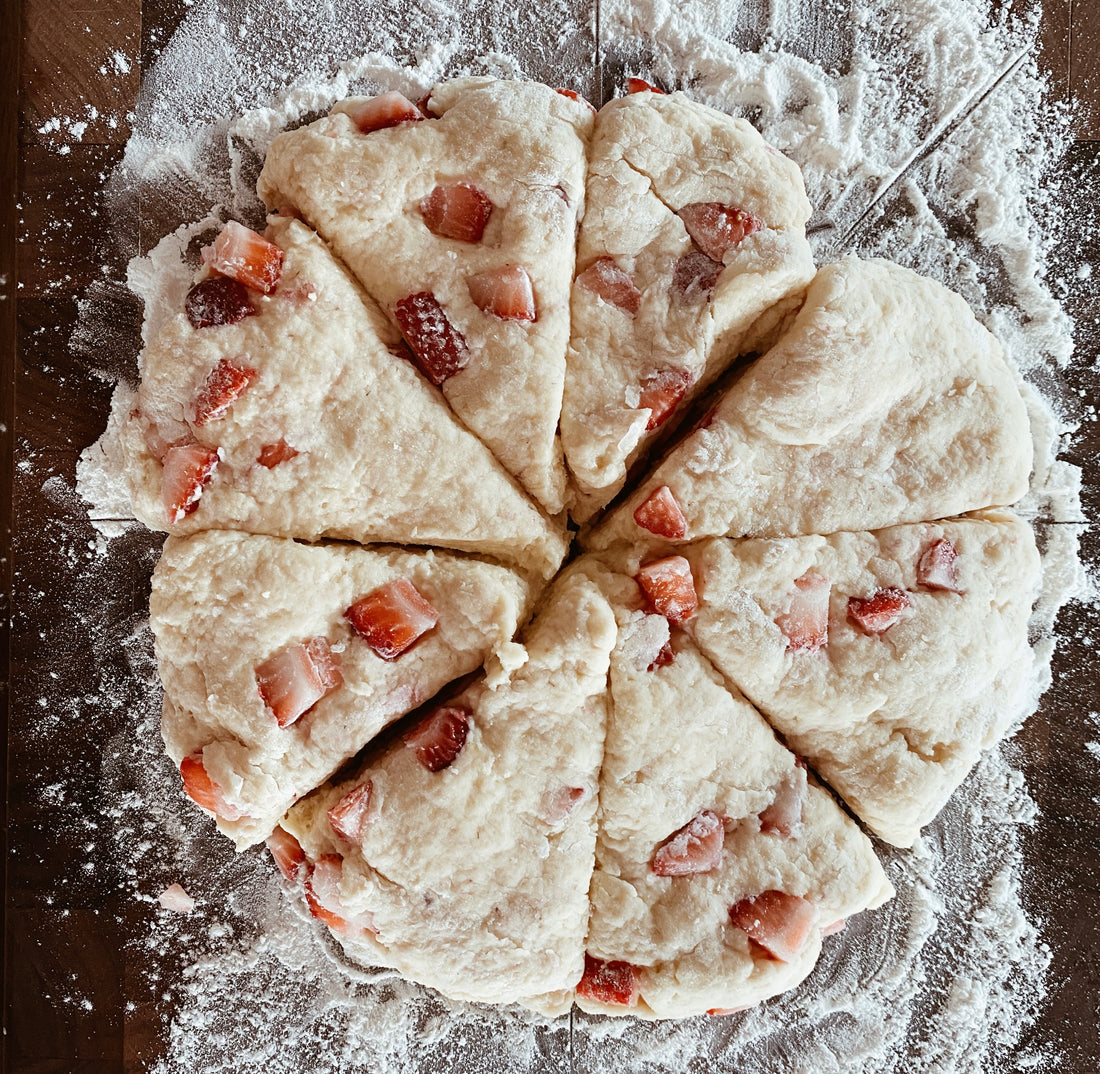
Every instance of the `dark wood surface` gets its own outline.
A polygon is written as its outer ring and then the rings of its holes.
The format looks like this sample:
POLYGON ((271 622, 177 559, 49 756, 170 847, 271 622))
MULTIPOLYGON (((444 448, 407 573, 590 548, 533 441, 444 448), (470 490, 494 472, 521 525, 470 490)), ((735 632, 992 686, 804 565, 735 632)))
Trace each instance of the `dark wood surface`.
MULTIPOLYGON (((118 718, 88 675, 87 635, 65 629, 78 612, 64 583, 92 532, 73 528, 71 508, 42 491, 51 473, 72 487, 77 453, 102 432, 111 388, 85 355, 69 347, 80 294, 105 272, 120 279, 126 268, 100 213, 103 177, 120 159, 129 128, 101 117, 126 115, 136 100, 141 73, 187 9, 184 0, 6 1, 0 23, 5 91, 0 100, 4 205, 0 220, 0 334, 4 349, 1 481, 5 525, 2 576, 11 593, 10 711, 4 825, 6 871, 3 1070, 26 1074, 143 1071, 157 1055, 163 1007, 132 979, 138 970, 127 962, 126 939, 148 927, 148 909, 122 899, 109 848, 80 819, 98 808, 94 787, 104 745, 95 730, 118 718), (46 805, 40 788, 83 768, 89 773, 86 796, 46 805), (50 675, 59 673, 82 697, 67 723, 44 721, 43 707, 60 703, 50 675), (85 117, 90 104, 100 113, 76 139, 66 126, 49 130, 53 116, 85 117), (128 74, 99 68, 115 51, 134 60, 128 74), (65 890, 64 904, 43 905, 41 893, 65 890), (89 999, 90 1009, 64 1000, 76 990, 89 999)), ((1029 908, 1054 956, 1050 1004, 1023 1042, 1018 1055, 1057 1043, 1067 1058, 1064 1070, 1084 1074, 1100 1069, 1100 959, 1100 775, 1083 743, 1099 734, 1086 715, 1100 709, 1095 650, 1084 608, 1070 606, 1063 614, 1054 688, 1011 748, 1041 809, 1041 822, 1027 833, 1029 859, 1043 863, 1044 883, 1025 890, 1029 908)), ((1061 99, 1078 103, 1077 142, 1063 165, 1064 195, 1090 225, 1063 237, 1056 256, 1066 268, 1067 304, 1081 325, 1077 346, 1087 355, 1098 356, 1096 283, 1077 280, 1072 269, 1083 260, 1100 265, 1100 248, 1082 249, 1080 235, 1100 235, 1100 207, 1094 181, 1100 161, 1100 4, 1093 0, 1049 0, 1043 26, 1043 59, 1061 99)), ((129 568, 117 578, 119 620, 142 614, 151 546, 135 539, 129 568)), ((1086 425, 1067 456, 1085 469, 1087 518, 1098 515, 1097 435, 1086 425)), ((123 325, 135 333, 141 313, 136 305, 118 311, 123 325)), ((1095 398, 1098 382, 1093 372, 1079 386, 1095 398)), ((1094 570, 1100 543, 1093 539, 1084 548, 1094 570)), ((120 656, 118 678, 134 678, 120 656)), ((7 613, 0 642, 7 656, 7 613)), ((140 221, 134 220, 133 245, 139 244, 140 221)))

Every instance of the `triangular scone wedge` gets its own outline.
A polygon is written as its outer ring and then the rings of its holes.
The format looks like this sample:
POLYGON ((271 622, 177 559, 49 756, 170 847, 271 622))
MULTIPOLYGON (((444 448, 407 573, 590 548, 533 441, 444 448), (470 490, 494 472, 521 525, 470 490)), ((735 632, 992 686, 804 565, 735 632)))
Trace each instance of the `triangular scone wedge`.
POLYGON ((154 574, 150 608, 158 666, 165 696, 162 730, 169 755, 180 766, 187 792, 214 815, 219 828, 242 848, 266 838, 292 803, 316 787, 382 729, 457 678, 477 669, 495 654, 497 665, 514 663, 512 638, 528 604, 528 583, 509 569, 444 553, 360 548, 348 545, 312 546, 285 539, 216 531, 168 540, 154 574))
POLYGON ((483 680, 418 718, 404 736, 373 752, 354 775, 328 786, 296 805, 268 843, 287 875, 300 874, 311 907, 357 960, 396 967, 404 975, 456 999, 492 1003, 525 1003, 554 1014, 569 1008, 572 987, 581 976, 593 859, 597 789, 606 718, 605 703, 608 657, 615 638, 615 619, 598 589, 585 577, 571 573, 558 582, 525 636, 529 660, 507 683, 490 690, 483 680))
POLYGON ((804 228, 811 212, 798 166, 769 147, 751 124, 689 100, 685 95, 642 92, 609 102, 598 114, 590 155, 585 212, 578 238, 577 276, 572 295, 573 320, 561 424, 562 440, 575 491, 570 512, 584 522, 620 490, 630 466, 669 418, 705 388, 737 355, 758 348, 782 318, 796 307, 815 271, 804 228))
POLYGON ((102 449, 115 453, 129 482, 135 515, 150 528, 183 534, 205 529, 233 529, 306 539, 331 538, 441 546, 495 557, 547 576, 555 570, 567 547, 561 531, 526 497, 483 445, 457 422, 439 394, 390 349, 399 346, 399 336, 317 236, 298 221, 273 217, 267 235, 285 255, 271 295, 251 289, 244 299, 255 312, 233 323, 194 327, 183 311, 168 321, 146 347, 141 359, 142 382, 136 396, 120 390, 102 449))
POLYGON ((425 115, 407 105, 414 120, 371 130, 377 122, 392 122, 404 113, 375 114, 397 94, 340 102, 327 117, 274 139, 258 184, 259 194, 270 207, 294 206, 324 236, 383 308, 400 324, 421 368, 437 383, 459 417, 552 515, 563 508, 565 474, 557 428, 563 389, 577 218, 583 207, 586 142, 593 122, 590 107, 536 83, 471 78, 438 84, 426 100, 425 115))
POLYGON ((689 626, 698 644, 874 832, 897 846, 910 846, 966 776, 980 754, 1025 714, 1032 664, 1028 649, 1027 626, 1041 568, 1031 527, 1010 513, 989 512, 984 517, 890 528, 876 532, 778 540, 713 540, 683 549, 698 591, 699 609, 689 626))
POLYGON ((589 1012, 659 1018, 677 1018, 744 1008, 796 985, 813 970, 824 935, 839 928, 848 917, 886 901, 894 894, 868 839, 778 740, 758 712, 720 676, 683 631, 643 609, 634 580, 618 574, 610 587, 620 630, 610 667, 611 700, 605 754, 600 780, 599 826, 585 974, 577 988, 577 1004, 589 1012))
POLYGON ((650 536, 689 540, 705 536, 779 536, 877 529, 892 524, 938 518, 1015 502, 1027 491, 1033 448, 1025 406, 1000 346, 962 299, 936 282, 884 261, 848 258, 820 269, 790 330, 728 390, 707 420, 686 438, 590 538, 593 548, 650 536))

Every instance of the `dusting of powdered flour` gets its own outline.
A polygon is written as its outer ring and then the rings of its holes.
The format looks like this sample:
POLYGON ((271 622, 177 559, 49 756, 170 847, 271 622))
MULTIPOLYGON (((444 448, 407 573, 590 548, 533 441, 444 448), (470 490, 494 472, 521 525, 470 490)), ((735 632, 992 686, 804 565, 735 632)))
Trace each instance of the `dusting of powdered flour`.
MULTIPOLYGON (((1072 329, 1045 276, 1056 193, 1046 183, 1068 137, 1066 117, 1046 100, 1034 56, 1039 5, 976 0, 815 0, 611 0, 590 15, 561 0, 519 12, 490 1, 460 8, 432 0, 414 8, 305 3, 300 0, 196 1, 145 77, 130 144, 107 189, 116 220, 141 217, 161 242, 133 250, 128 285, 145 303, 145 336, 180 303, 198 236, 229 216, 261 222, 253 181, 271 138, 350 92, 397 88, 414 99, 437 79, 471 71, 539 79, 610 97, 623 73, 642 75, 757 123, 768 140, 801 164, 815 212, 812 235, 819 261, 848 253, 888 257, 961 291, 998 335, 1024 380, 1035 432, 1036 479, 1025 506, 1044 548, 1044 590, 1032 622, 1034 672, 1016 707, 1022 720, 1049 683, 1054 619, 1064 601, 1085 596, 1073 523, 1081 521, 1078 472, 1056 458, 1063 439, 1095 414, 1059 393, 1060 373, 1072 360, 1072 329)), ((742 1016, 652 1024, 582 1016, 547 1022, 533 1015, 454 1004, 399 979, 350 965, 280 883, 271 862, 255 851, 238 856, 183 797, 159 738, 159 697, 147 623, 137 617, 106 632, 125 655, 132 717, 106 746, 102 779, 128 892, 150 904, 153 925, 136 939, 127 1015, 152 1002, 160 1013, 156 1074, 435 1071, 740 1071, 783 1072, 994 1071, 1042 1008, 1049 955, 1021 903, 1021 834, 1037 817, 1021 774, 1001 749, 990 752, 911 852, 878 846, 898 898, 826 942, 821 962, 805 985, 742 1016), (157 898, 171 883, 182 884, 196 904, 186 915, 161 908, 157 898)), ((105 579, 142 538, 130 527, 111 458, 92 448, 81 463, 80 487, 103 538, 97 549, 105 579)), ((98 358, 105 376, 136 378, 137 339, 120 339, 113 312, 128 299, 104 282, 86 296, 76 349, 98 358)), ((1030 1070, 1058 1069, 1057 1054, 1026 1056, 1030 1070)))

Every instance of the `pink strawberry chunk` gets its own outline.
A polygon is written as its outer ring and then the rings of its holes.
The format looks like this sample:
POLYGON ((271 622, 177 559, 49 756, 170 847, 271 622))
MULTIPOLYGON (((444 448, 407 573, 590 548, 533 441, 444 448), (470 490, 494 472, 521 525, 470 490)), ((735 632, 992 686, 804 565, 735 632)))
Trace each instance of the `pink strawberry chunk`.
POLYGON ((471 358, 464 336, 452 324, 435 296, 427 291, 405 297, 396 304, 394 314, 400 328, 412 352, 416 364, 432 383, 438 386, 465 368, 471 358))
POLYGON ((472 300, 478 308, 503 320, 533 322, 538 319, 532 281, 526 269, 519 265, 507 265, 501 268, 487 271, 468 278, 467 285, 472 300))
POLYGON ((694 382, 694 376, 686 370, 673 368, 658 371, 646 379, 641 386, 638 408, 649 409, 651 413, 646 426, 647 431, 655 429, 662 425, 672 414, 694 382))
POLYGON ((462 751, 467 741, 472 715, 471 710, 463 706, 443 706, 427 714, 405 736, 406 747, 414 749, 417 760, 431 772, 438 772, 450 766, 462 751))
POLYGON ((627 90, 628 94, 632 94, 647 91, 663 95, 666 93, 657 86, 647 81, 640 78, 631 76, 627 80, 627 90))
POLYGON ((324 636, 316 636, 305 641, 286 646, 257 667, 255 671, 259 692, 265 704, 272 712, 279 726, 284 728, 292 724, 309 711, 324 697, 342 684, 343 680, 338 657, 324 636))
POLYGON ((917 582, 926 588, 961 593, 957 564, 958 553, 951 541, 944 538, 932 543, 925 548, 917 565, 917 582))
POLYGON ((651 866, 654 875, 669 877, 678 877, 710 872, 717 868, 720 864, 724 838, 724 821, 718 814, 710 810, 703 810, 686 825, 669 837, 655 852, 651 866))
POLYGON ((724 268, 722 263, 712 259, 694 245, 678 259, 674 267, 670 293, 671 297, 683 305, 696 305, 710 300, 715 286, 724 268))
POLYGON ((655 535, 669 539, 680 539, 686 535, 686 520, 672 492, 667 485, 657 488, 635 511, 633 516, 637 525, 655 535))
POLYGON ((238 363, 241 359, 233 360, 223 358, 208 374, 195 399, 194 406, 194 424, 200 427, 211 421, 223 417, 258 375, 257 370, 238 363))
POLYGON ((831 585, 827 579, 811 571, 794 581, 795 588, 788 611, 777 617, 775 621, 786 638, 788 651, 798 653, 813 653, 826 644, 828 636, 829 601, 831 585))
POLYGON ((633 276, 618 266, 611 257, 600 257, 576 277, 576 284, 595 294, 605 302, 616 307, 632 317, 636 315, 640 307, 642 295, 634 280, 633 276))
POLYGON ((363 830, 368 820, 372 801, 373 787, 372 781, 368 779, 348 792, 333 806, 326 812, 332 830, 340 837, 353 844, 360 844, 363 830))
POLYGON ((853 597, 849 599, 847 612, 848 618, 865 633, 870 635, 883 633, 895 625, 911 611, 911 600, 906 591, 898 587, 889 587, 877 590, 870 598, 853 597))
POLYGON ((541 817, 548 825, 553 826, 560 824, 573 812, 585 796, 585 791, 582 787, 566 786, 559 786, 544 796, 541 817))
POLYGON ((306 860, 306 855, 295 836, 280 826, 277 826, 266 840, 266 844, 281 873, 287 880, 292 882, 296 880, 306 860))
POLYGON ((808 787, 806 769, 798 765, 777 785, 773 801, 759 815, 761 832, 778 835, 784 838, 792 838, 801 831, 803 820, 803 809, 808 787))
POLYGON ((676 213, 681 218, 690 237, 703 253, 717 262, 722 262, 727 251, 740 243, 747 237, 764 228, 764 222, 746 211, 734 206, 715 202, 687 204, 676 213))
POLYGON ((837 934, 843 931, 846 927, 846 919, 842 918, 825 927, 822 931, 822 936, 825 937, 837 934))
POLYGON ((362 133, 369 133, 378 130, 396 126, 402 123, 420 121, 425 117, 416 106, 399 92, 391 91, 358 103, 347 109, 347 114, 362 133))
POLYGON ((698 608, 698 600, 688 560, 681 556, 670 556, 642 566, 636 576, 636 580, 654 611, 675 623, 685 623, 694 616, 698 608))
POLYGON ((283 250, 254 231, 235 221, 229 221, 213 244, 212 256, 207 260, 210 268, 221 275, 234 279, 249 288, 268 294, 274 293, 279 281, 285 256, 283 250))
POLYGON ((336 932, 346 935, 365 932, 377 933, 372 916, 368 911, 350 916, 342 901, 340 891, 344 859, 334 854, 326 854, 319 858, 310 870, 303 883, 303 891, 310 913, 336 932))
POLYGON ((257 460, 260 466, 270 469, 297 456, 299 452, 288 444, 285 439, 281 439, 273 444, 262 445, 257 460))
POLYGON ((227 821, 235 821, 247 815, 243 810, 227 802, 220 786, 209 776, 203 761, 203 754, 201 750, 183 759, 179 765, 185 791, 197 804, 227 821))
POLYGON ((432 233, 442 237, 475 244, 480 241, 494 208, 493 204, 483 190, 470 183, 458 182, 437 185, 430 194, 420 201, 419 208, 425 224, 432 233))
POLYGON ((402 577, 387 583, 361 598, 346 610, 345 615, 357 634, 367 642, 377 655, 386 660, 394 660, 437 624, 440 614, 428 600, 424 598, 409 579, 402 577))
POLYGON ((175 524, 196 510, 206 485, 214 474, 219 462, 217 451, 196 442, 169 447, 165 453, 162 466, 161 495, 169 524, 175 524))
POLYGON ((628 962, 615 960, 611 961, 600 960, 586 953, 583 975, 576 987, 577 994, 600 1003, 632 1007, 637 1005, 639 993, 635 967, 628 962))
POLYGON ((768 890, 754 897, 741 900, 729 909, 731 924, 743 931, 772 958, 785 963, 795 958, 808 941, 817 919, 817 908, 805 898, 776 890, 768 890))
POLYGON ((223 276, 213 276, 198 282, 188 293, 185 300, 185 312, 189 322, 195 330, 207 327, 232 325, 257 312, 250 299, 247 288, 239 281, 223 276))

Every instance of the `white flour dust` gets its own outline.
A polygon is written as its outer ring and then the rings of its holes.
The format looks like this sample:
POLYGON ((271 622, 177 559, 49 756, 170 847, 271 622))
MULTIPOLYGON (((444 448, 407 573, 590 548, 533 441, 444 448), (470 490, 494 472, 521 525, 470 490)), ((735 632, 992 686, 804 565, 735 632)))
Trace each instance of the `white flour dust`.
MULTIPOLYGON (((132 678, 148 686, 131 722, 110 742, 103 776, 131 890, 152 903, 174 882, 196 900, 192 913, 159 912, 154 929, 135 946, 143 966, 132 999, 161 998, 163 1048, 154 1057, 157 1074, 329 1071, 526 1070, 849 1072, 996 1070, 1042 1007, 1049 956, 1020 902, 1021 830, 1036 820, 1023 778, 1000 750, 989 753, 912 852, 879 848, 899 896, 882 909, 855 919, 802 987, 741 1016, 649 1025, 584 1017, 545 1023, 533 1015, 450 1004, 411 984, 349 967, 280 885, 270 861, 253 853, 236 856, 181 794, 158 737, 159 703, 147 629, 141 624, 123 643, 132 678)), ((1054 618, 1061 604, 1084 593, 1073 525, 1080 517, 1078 472, 1055 458, 1064 436, 1095 414, 1058 395, 1059 373, 1072 359, 1071 327, 1045 276, 1053 195, 1043 181, 1066 145, 1066 117, 1044 101, 1044 84, 1034 60, 1038 5, 1019 4, 1016 17, 995 0, 858 1, 614 1, 600 5, 599 29, 604 91, 610 97, 623 74, 639 74, 751 120, 805 171, 819 261, 849 252, 889 257, 960 290, 999 335, 1019 373, 1044 391, 1029 393, 1036 432, 1036 481, 1025 507, 1045 545, 1045 588, 1033 625, 1035 667, 1019 717, 1033 710, 1048 682, 1054 618)), ((192 238, 220 215, 260 220, 253 182, 267 144, 280 129, 315 114, 349 92, 395 87, 414 97, 440 78, 472 71, 540 79, 598 96, 594 19, 559 0, 513 15, 492 0, 459 9, 438 0, 401 8, 261 0, 248 4, 197 0, 145 79, 131 141, 108 190, 117 219, 139 212, 166 240, 130 267, 129 284, 146 301, 146 333, 178 300, 192 238)), ((81 486, 106 537, 118 534, 123 501, 111 501, 109 469, 92 451, 81 466, 81 486)), ((110 337, 103 323, 112 298, 107 286, 91 293, 85 307, 87 341, 110 337)), ((1058 1069, 1057 1054, 1024 1056, 1031 1070, 1058 1069)), ((130 554, 113 542, 103 558, 130 554)))

